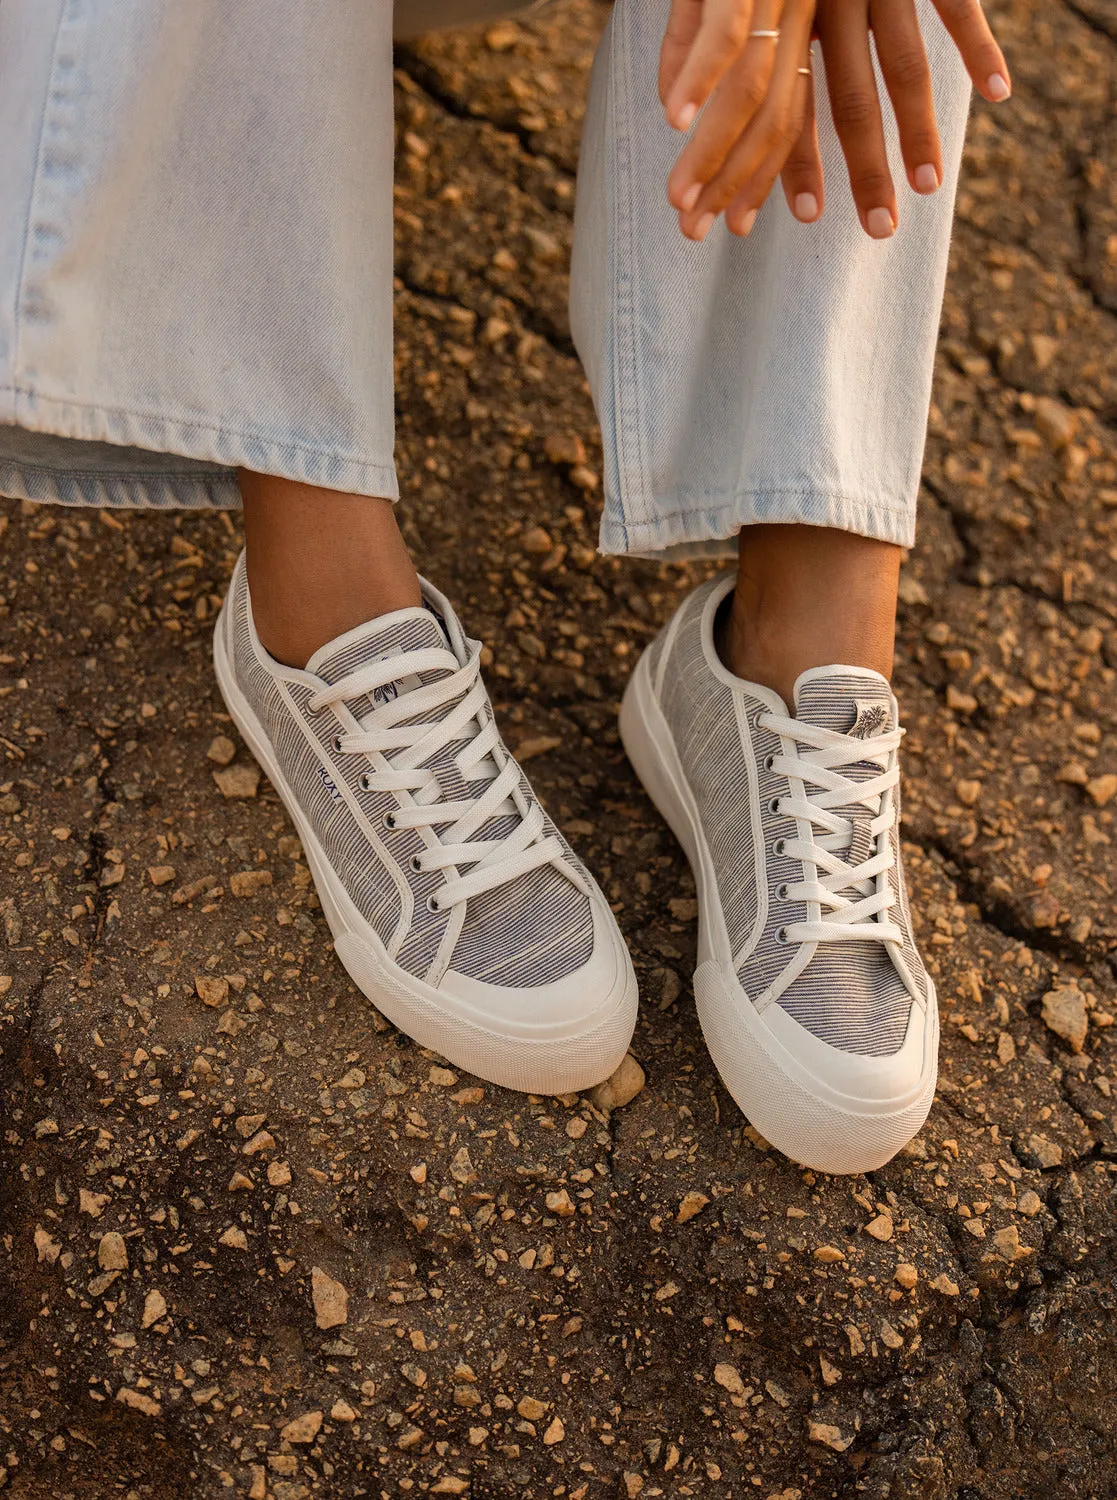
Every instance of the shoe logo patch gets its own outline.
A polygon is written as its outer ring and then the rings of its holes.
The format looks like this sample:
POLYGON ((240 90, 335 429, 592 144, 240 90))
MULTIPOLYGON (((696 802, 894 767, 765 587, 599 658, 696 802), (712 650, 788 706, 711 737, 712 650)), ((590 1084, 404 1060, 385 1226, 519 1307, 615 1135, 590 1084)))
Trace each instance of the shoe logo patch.
MULTIPOLYGON (((373 703, 385 705, 398 699, 401 694, 421 685, 421 680, 417 674, 411 673, 372 689, 369 696, 373 703)), ((375 658, 376 662, 383 662, 404 654, 401 650, 395 649, 375 658)))
POLYGON ((876 736, 888 727, 891 721, 891 716, 886 706, 878 701, 869 701, 857 699, 856 704, 856 715, 853 725, 848 732, 852 737, 867 739, 876 736))
POLYGON ((334 782, 323 767, 319 766, 318 769, 319 778, 323 787, 333 800, 340 802, 342 799, 341 794, 334 782))

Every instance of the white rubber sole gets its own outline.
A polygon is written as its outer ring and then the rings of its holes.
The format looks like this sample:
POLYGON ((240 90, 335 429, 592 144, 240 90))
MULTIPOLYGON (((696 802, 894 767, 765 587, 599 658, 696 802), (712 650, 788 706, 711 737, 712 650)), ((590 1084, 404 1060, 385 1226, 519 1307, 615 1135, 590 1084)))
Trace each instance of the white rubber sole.
POLYGON ((772 1033, 742 987, 711 914, 720 909, 713 862, 693 798, 668 725, 656 700, 646 652, 641 658, 623 697, 619 727, 624 748, 646 791, 674 833, 689 860, 697 887, 699 911, 699 959, 694 978, 696 1006, 707 1047, 724 1083, 745 1116, 765 1138, 793 1160, 812 1169, 841 1174, 871 1171, 885 1164, 912 1139, 924 1123, 933 1101, 937 1077, 938 1021, 933 989, 924 1039, 920 1077, 899 1097, 869 1100, 852 1097, 815 1075, 772 1033))
MULTIPOLYGON (((638 1005, 637 981, 623 940, 616 930, 617 959, 615 983, 579 1029, 572 1030, 570 1023, 532 1025, 525 1018, 513 1034, 469 1005, 443 993, 407 972, 390 958, 378 934, 367 923, 340 882, 276 760, 269 739, 236 682, 225 638, 228 621, 223 607, 215 628, 213 655, 218 685, 226 706, 245 743, 277 791, 300 838, 339 959, 358 988, 399 1030, 485 1081, 525 1092, 550 1095, 578 1092, 603 1081, 620 1065, 632 1036, 638 1005)), ((523 992, 530 1005, 531 990, 523 992)), ((616 926, 606 907, 609 924, 616 926)))

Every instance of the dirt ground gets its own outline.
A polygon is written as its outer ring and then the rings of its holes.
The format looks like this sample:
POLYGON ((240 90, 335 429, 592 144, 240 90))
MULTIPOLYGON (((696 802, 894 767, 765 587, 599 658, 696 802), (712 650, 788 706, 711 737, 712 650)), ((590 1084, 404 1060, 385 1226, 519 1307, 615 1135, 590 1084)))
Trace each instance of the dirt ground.
POLYGON ((648 1083, 624 1108, 513 1095, 460 1075, 386 1026, 340 970, 283 808, 236 741, 210 677, 209 632, 239 544, 237 517, 72 513, 4 502, 0 546, 0 1490, 24 1500, 100 1497, 630 1497, 1106 1500, 1117 1493, 1117 1214, 1117 363, 1116 18, 1111 0, 1001 0, 995 10, 1017 79, 1011 107, 975 110, 943 326, 918 545, 904 568, 897 682, 907 720, 906 851, 916 919, 943 1006, 942 1085, 927 1127, 900 1158, 870 1177, 829 1179, 795 1167, 765 1145, 722 1089, 700 1040, 692 1002, 695 890, 680 853, 628 769, 614 731, 618 699, 637 655, 697 572, 595 557, 601 453, 563 309, 579 119, 594 42, 607 13, 600 0, 571 0, 541 20, 417 44, 398 55, 398 399, 405 527, 420 560, 490 646, 497 713, 550 809, 602 881, 632 947, 644 999, 634 1047, 648 1083))

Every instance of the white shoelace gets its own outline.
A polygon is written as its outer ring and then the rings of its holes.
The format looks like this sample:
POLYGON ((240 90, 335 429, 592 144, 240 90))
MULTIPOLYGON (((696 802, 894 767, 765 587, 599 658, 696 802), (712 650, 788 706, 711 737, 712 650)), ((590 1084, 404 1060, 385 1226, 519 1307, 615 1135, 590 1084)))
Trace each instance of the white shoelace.
POLYGON ((777 894, 784 900, 819 904, 820 918, 791 924, 780 929, 781 941, 792 943, 867 940, 903 945, 903 929, 886 915, 897 899, 890 876, 895 863, 890 835, 896 819, 895 790, 899 781, 899 763, 866 780, 852 780, 840 768, 859 762, 891 759, 905 732, 898 728, 865 740, 769 712, 758 715, 757 724, 781 736, 812 747, 808 753, 776 754, 769 759, 769 769, 803 785, 802 793, 777 798, 772 811, 808 822, 810 838, 787 838, 777 841, 777 852, 804 862, 813 877, 781 886, 777 894), (857 833, 854 821, 835 809, 864 807, 871 855, 853 866, 839 856, 850 851, 857 833), (821 789, 811 795, 808 786, 821 789))
POLYGON ((469 657, 464 667, 448 648, 429 647, 370 662, 313 695, 308 706, 312 712, 360 699, 406 676, 445 671, 448 675, 412 689, 361 716, 359 730, 342 732, 332 740, 335 753, 383 757, 387 762, 361 776, 362 790, 403 793, 402 805, 384 819, 389 827, 428 830, 436 841, 412 861, 414 871, 450 870, 444 886, 427 903, 433 911, 445 910, 554 861, 579 889, 583 882, 564 858, 562 843, 553 835, 544 835, 544 814, 538 803, 529 803, 522 793, 518 767, 503 746, 494 721, 481 722, 488 696, 480 676, 480 643, 471 641, 469 657), (465 783, 485 783, 485 790, 473 798, 447 802, 435 773, 422 764, 459 739, 467 742, 454 759, 465 783), (477 839, 475 835, 492 817, 512 814, 519 818, 515 827, 498 839, 477 839), (465 877, 452 873, 462 866, 473 866, 465 877))

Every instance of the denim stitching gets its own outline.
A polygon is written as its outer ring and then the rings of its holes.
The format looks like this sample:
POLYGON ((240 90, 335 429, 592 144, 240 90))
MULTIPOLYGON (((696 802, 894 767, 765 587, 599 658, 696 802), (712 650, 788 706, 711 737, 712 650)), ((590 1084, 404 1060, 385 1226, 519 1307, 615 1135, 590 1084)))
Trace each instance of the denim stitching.
MULTIPOLYGON (((243 429, 221 424, 203 422, 193 418, 171 416, 123 406, 104 406, 94 403, 50 397, 37 392, 33 388, 16 385, 0 385, 0 395, 9 394, 17 398, 24 397, 33 405, 40 404, 56 408, 95 413, 108 418, 130 417, 162 427, 177 426, 200 432, 258 441, 268 447, 322 456, 330 460, 352 463, 365 467, 394 471, 394 464, 349 453, 339 452, 288 439, 278 439, 251 428, 243 429)), ((92 441, 75 437, 74 441, 92 441)), ((61 437, 69 434, 54 434, 61 437)))
POLYGON ((13 370, 18 372, 21 362, 22 311, 27 265, 30 252, 32 223, 35 219, 42 174, 45 132, 48 108, 52 100, 60 37, 69 1, 59 6, 46 85, 44 91, 38 129, 38 136, 31 188, 28 196, 23 239, 15 288, 13 312, 13 337, 12 360, 13 370))

